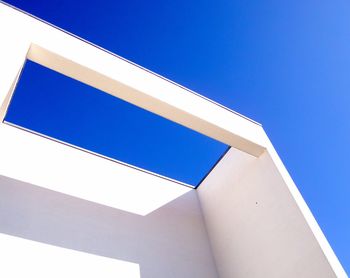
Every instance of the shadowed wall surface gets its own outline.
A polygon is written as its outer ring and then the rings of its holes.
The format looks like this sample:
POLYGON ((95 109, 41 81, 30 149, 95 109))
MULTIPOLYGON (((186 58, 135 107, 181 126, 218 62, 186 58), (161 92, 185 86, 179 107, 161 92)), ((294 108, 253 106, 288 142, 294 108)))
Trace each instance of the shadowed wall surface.
POLYGON ((0 176, 0 232, 44 243, 139 264, 141 278, 186 277, 190 278, 197 277, 210 278, 217 277, 215 266, 195 191, 191 191, 156 210, 146 216, 141 216, 76 198, 16 180, 0 176))

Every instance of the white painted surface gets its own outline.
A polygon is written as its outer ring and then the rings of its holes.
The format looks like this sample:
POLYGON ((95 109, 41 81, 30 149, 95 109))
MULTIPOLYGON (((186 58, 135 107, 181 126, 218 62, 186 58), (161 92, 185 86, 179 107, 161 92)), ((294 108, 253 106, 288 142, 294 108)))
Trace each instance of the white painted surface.
MULTIPOLYGON (((322 241, 327 242, 320 230, 315 232, 312 221, 303 207, 302 211, 300 205, 303 201, 301 196, 297 197, 290 190, 283 176, 277 169, 270 155, 266 152, 259 159, 232 148, 199 188, 198 192, 219 274, 221 278, 242 277, 288 277, 292 278, 297 277, 347 277, 331 249, 327 249, 322 241)), ((293 183, 294 191, 297 190, 293 183)))
POLYGON ((41 278, 84 277, 89 278, 93 277, 114 278, 116 277, 141 278, 138 264, 126 262, 67 249, 7 235, 0 234, 0 259, 1 263, 0 272, 0 276, 8 278, 31 277, 41 278))
POLYGON ((141 215, 146 215, 173 200, 190 191, 192 189, 173 182, 117 163, 56 142, 5 124, 0 124, 0 174, 56 191, 87 200, 141 215))
MULTIPOLYGON (((72 273, 79 272, 79 268, 86 263, 89 264, 82 273, 105 266, 109 267, 100 276, 93 272, 88 276, 82 275, 64 275, 59 277, 110 277, 115 273, 121 273, 127 270, 131 272, 133 276, 119 275, 113 277, 134 278, 139 268, 140 278, 191 278, 195 277, 208 278, 216 278, 217 274, 202 217, 196 192, 192 190, 152 212, 145 216, 130 213, 77 198, 6 177, 0 176, 0 257, 5 257, 7 263, 13 265, 17 263, 19 268, 30 266, 28 275, 14 277, 37 277, 36 273, 46 273, 47 269, 43 269, 47 260, 53 267, 52 272, 59 266, 71 268, 72 273), (2 233, 34 241, 28 245, 22 241, 9 241, 4 244, 2 233), (91 254, 111 258, 107 259, 92 256, 87 254, 91 254), (60 246, 71 250, 56 249, 60 246), (50 244, 44 248, 40 243, 50 244), (66 260, 60 260, 67 254, 66 260), (47 255, 46 259, 37 261, 47 255), (81 251, 72 253, 70 250, 81 251)), ((11 277, 2 274, 4 260, 0 260, 0 277, 11 277)), ((53 274, 39 277, 55 277, 53 274)), ((79 186, 84 187, 82 180, 79 186)))
MULTIPOLYGON (((0 122, 2 122, 6 112, 13 90, 15 86, 21 70, 25 62, 28 50, 30 46, 30 42, 25 38, 18 37, 12 34, 11 28, 4 28, 5 24, 1 20, 1 15, 0 17, 0 35, 1 39, 0 50, 0 122)), ((0 5, 0 15, 1 13, 1 3, 0 5)))

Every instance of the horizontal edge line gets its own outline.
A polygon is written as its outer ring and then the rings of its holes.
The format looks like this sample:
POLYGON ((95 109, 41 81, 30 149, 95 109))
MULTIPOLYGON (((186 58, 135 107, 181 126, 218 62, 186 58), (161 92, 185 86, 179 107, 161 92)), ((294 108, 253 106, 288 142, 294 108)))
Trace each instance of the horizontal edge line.
POLYGON ((120 59, 141 69, 166 81, 172 84, 185 90, 190 93, 195 95, 207 101, 228 111, 253 123, 257 125, 262 126, 262 124, 253 120, 248 117, 241 114, 227 107, 208 98, 196 92, 165 77, 152 71, 141 66, 108 50, 89 41, 59 27, 55 25, 25 11, 1 0, 0 0, 0 4, 1 3, 22 13, 33 18, 50 26, 67 34, 88 44, 94 47, 120 59))
POLYGON ((195 189, 196 187, 192 185, 173 179, 153 172, 124 162, 89 150, 77 146, 43 134, 39 132, 34 131, 18 125, 4 120, 3 123, 7 125, 30 133, 41 137, 67 146, 84 152, 104 159, 114 162, 145 173, 155 176, 162 179, 176 183, 182 186, 188 187, 192 189, 195 189))

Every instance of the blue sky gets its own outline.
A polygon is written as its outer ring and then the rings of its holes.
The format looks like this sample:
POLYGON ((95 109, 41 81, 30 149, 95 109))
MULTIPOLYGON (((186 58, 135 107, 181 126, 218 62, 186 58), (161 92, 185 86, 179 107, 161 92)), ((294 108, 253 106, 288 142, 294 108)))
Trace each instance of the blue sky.
POLYGON ((196 187, 229 147, 222 143, 119 99, 33 62, 27 60, 6 115, 5 121, 31 130, 90 151, 169 177, 196 187))
POLYGON ((346 1, 219 1, 81 1, 55 0, 17 1, 6 1, 14 5, 160 74, 257 121, 261 122, 290 173, 347 272, 350 272, 350 169, 349 165, 350 149, 350 108, 350 2, 346 1))

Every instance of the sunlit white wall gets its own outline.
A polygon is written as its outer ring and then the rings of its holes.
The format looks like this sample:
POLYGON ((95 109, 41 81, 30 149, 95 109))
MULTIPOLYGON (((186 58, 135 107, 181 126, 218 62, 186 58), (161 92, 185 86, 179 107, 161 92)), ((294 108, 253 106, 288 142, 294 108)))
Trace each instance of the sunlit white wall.
POLYGON ((347 277, 329 245, 285 169, 278 162, 272 149, 257 158, 232 148, 207 178, 197 191, 200 199, 219 274, 221 278, 242 277, 280 277, 289 278, 330 277, 347 277))
POLYGON ((11 177, 53 190, 98 203, 141 215, 146 215, 167 203, 190 191, 191 189, 173 182, 114 162, 50 140, 6 124, 0 124, 0 175, 11 177))
POLYGON ((89 254, 72 250, 41 243, 12 236, 0 234, 0 259, 1 263, 0 272, 0 276, 9 278, 28 277, 46 278, 49 277, 53 278, 72 277, 87 277, 85 278, 96 277, 113 278, 117 277, 140 278, 140 272, 138 264, 118 260, 89 254))
MULTIPOLYGON (((122 262, 129 262, 125 266, 133 270, 137 266, 140 271, 140 278, 156 278, 199 277, 208 278, 217 277, 216 270, 200 208, 196 192, 192 190, 144 216, 121 210, 71 196, 38 186, 0 175, 0 240, 2 233, 34 241, 31 245, 18 245, 15 241, 10 241, 5 245, 0 241, 0 252, 4 257, 9 252, 33 254, 27 257, 26 266, 32 262, 31 274, 27 277, 38 277, 37 273, 42 274, 41 264, 37 262, 37 251, 42 256, 46 255, 46 250, 50 250, 48 258, 53 265, 62 266, 59 262, 64 253, 69 253, 67 257, 78 263, 69 265, 73 273, 81 271, 79 267, 87 261, 94 270, 94 257, 86 261, 81 252, 111 258, 107 264, 113 265, 111 273, 122 272, 126 270, 122 262), (51 248, 40 251, 42 247, 36 247, 35 242, 49 244, 51 248), (56 252, 54 246, 80 252, 56 252)), ((12 264, 17 264, 21 268, 21 261, 16 259, 15 255, 6 258, 12 264)), ((97 256, 96 269, 100 268, 100 261, 97 256)), ((87 277, 111 277, 100 275, 91 275, 87 277)), ((84 184, 78 183, 83 190, 84 184)), ((8 277, 1 274, 0 266, 0 277, 8 277)), ((119 275, 118 277, 130 277, 119 275)))

